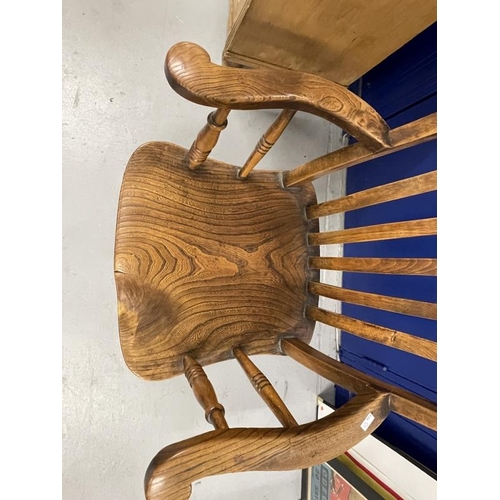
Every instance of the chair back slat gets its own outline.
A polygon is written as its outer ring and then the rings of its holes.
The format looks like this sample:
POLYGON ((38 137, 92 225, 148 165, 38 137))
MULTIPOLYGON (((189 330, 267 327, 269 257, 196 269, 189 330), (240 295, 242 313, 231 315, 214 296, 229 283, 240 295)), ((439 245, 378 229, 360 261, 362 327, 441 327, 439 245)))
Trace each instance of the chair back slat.
POLYGON ((434 171, 362 191, 330 201, 308 207, 306 212, 308 219, 331 215, 338 213, 350 211, 386 202, 400 199, 436 190, 437 188, 437 172, 434 171))
POLYGON ((437 343, 430 340, 418 337, 402 332, 349 317, 319 308, 315 306, 307 305, 305 312, 306 317, 312 320, 317 321, 348 332, 353 335, 397 349, 414 354, 421 357, 435 361, 437 358, 437 343))
POLYGON ((399 275, 437 276, 437 259, 423 258, 369 258, 347 257, 309 257, 309 267, 313 269, 317 269, 364 273, 399 275))
POLYGON ((389 296, 352 290, 341 287, 315 282, 308 282, 308 291, 313 294, 344 302, 383 310, 391 312, 430 319, 437 319, 437 305, 434 303, 389 296))
POLYGON ((291 427, 299 425, 285 404, 267 378, 250 359, 240 348, 235 348, 233 351, 234 354, 254 388, 284 427, 291 427))
POLYGON ((308 238, 308 244, 313 245, 349 243, 375 241, 433 235, 437 234, 437 218, 429 218, 402 222, 388 223, 334 231, 315 233, 309 233, 308 238))
POLYGON ((371 150, 359 142, 322 156, 284 173, 283 181, 286 188, 313 181, 321 176, 371 160, 401 150, 435 139, 437 135, 437 112, 390 131, 389 135, 391 146, 375 151, 371 150))

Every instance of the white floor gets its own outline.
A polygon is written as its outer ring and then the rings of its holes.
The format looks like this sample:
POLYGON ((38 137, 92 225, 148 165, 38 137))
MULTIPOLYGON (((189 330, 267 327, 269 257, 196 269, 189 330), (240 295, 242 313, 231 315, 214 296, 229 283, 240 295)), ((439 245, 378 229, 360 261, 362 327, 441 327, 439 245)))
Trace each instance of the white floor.
MULTIPOLYGON (((64 32, 63 78, 63 248, 64 252, 63 385, 63 499, 68 500, 143 499, 143 475, 152 457, 167 444, 210 430, 183 376, 160 383, 144 382, 128 371, 121 355, 118 337, 113 268, 113 246, 116 211, 120 182, 128 158, 137 146, 149 140, 164 140, 188 147, 203 124, 209 110, 185 101, 171 90, 163 74, 163 61, 169 46, 183 39, 201 44, 219 64, 226 34, 228 0, 65 0, 63 12, 64 32)), ((194 485, 192 499, 297 500, 300 495, 300 472, 283 473, 249 473, 204 479, 194 485)), ((339 130, 318 118, 299 113, 261 166, 274 169, 291 168, 339 146, 339 130)), ((230 426, 279 426, 250 386, 239 366, 230 362, 206 368, 224 406, 230 426)), ((315 395, 326 387, 317 377, 285 357, 261 357, 256 360, 301 423, 315 419, 315 395)), ((231 112, 228 126, 212 156, 240 166, 278 111, 231 112)), ((316 334, 313 344, 332 354, 335 348, 335 331, 326 327, 316 334)), ((341 179, 325 179, 317 184, 319 198, 338 196, 342 189, 341 179)))

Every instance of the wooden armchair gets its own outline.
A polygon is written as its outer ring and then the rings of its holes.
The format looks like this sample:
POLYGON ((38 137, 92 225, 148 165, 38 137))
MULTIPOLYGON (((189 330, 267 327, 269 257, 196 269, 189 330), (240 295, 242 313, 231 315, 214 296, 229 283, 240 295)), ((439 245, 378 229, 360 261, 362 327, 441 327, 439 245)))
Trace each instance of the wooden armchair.
POLYGON ((127 164, 120 195, 116 233, 115 272, 118 297, 120 339, 125 362, 134 373, 147 380, 166 379, 184 373, 214 430, 165 447, 155 456, 146 472, 145 489, 147 499, 189 499, 192 482, 206 476, 240 471, 301 469, 329 460, 355 445, 379 426, 391 411, 436 430, 436 405, 409 392, 376 379, 343 364, 309 346, 316 320, 379 343, 436 361, 436 342, 318 308, 318 296, 425 318, 436 319, 436 304, 343 289, 319 282, 319 269, 390 274, 436 275, 435 259, 320 258, 320 245, 411 237, 436 234, 436 219, 416 220, 319 233, 318 217, 436 190, 436 172, 424 174, 319 204, 311 181, 319 176, 436 138, 436 114, 391 130, 375 110, 344 87, 312 75, 284 70, 248 70, 216 66, 200 46, 181 42, 168 51, 165 67, 168 82, 178 94, 196 103, 216 108, 189 150, 167 142, 151 142, 138 147, 127 164), (274 389, 248 356, 264 353, 288 356, 327 379, 357 394, 329 418, 299 426, 274 389), (252 170, 283 132, 296 110, 310 112, 337 124, 357 139, 356 143, 285 172, 252 170), (228 428, 223 410, 202 366, 236 357, 258 393, 282 423, 282 428, 228 428), (261 109, 265 108, 284 109, 241 168, 207 158, 226 124, 230 109, 261 109))

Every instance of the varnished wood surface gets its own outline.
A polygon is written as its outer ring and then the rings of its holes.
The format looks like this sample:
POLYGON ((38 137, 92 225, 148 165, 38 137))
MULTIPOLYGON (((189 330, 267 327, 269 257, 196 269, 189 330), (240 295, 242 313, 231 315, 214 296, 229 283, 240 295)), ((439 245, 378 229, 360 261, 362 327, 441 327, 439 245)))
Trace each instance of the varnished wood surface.
POLYGON ((309 266, 313 269, 318 269, 381 274, 410 275, 436 276, 437 272, 437 260, 424 258, 367 258, 345 257, 311 257, 309 260, 309 266))
POLYGON ((205 412, 205 417, 208 423, 214 426, 215 429, 227 429, 228 425, 225 419, 225 410, 218 400, 214 388, 200 364, 190 355, 186 355, 183 360, 184 366, 184 373, 190 385, 197 400, 205 412))
POLYGON ((283 180, 285 186, 289 187, 299 185, 305 182, 310 182, 324 175, 393 153, 435 139, 437 135, 437 112, 392 130, 389 133, 391 147, 374 152, 360 143, 356 143, 310 161, 290 171, 285 172, 283 180))
POLYGON ((165 73, 172 88, 183 97, 198 104, 220 108, 237 109, 289 109, 305 111, 317 115, 333 122, 356 138, 370 150, 378 150, 390 147, 389 127, 378 113, 370 106, 356 95, 340 85, 310 74, 281 70, 268 70, 262 69, 252 70, 223 67, 211 63, 208 53, 198 45, 186 42, 179 42, 168 51, 165 64, 165 73))
POLYGON ((358 209, 386 202, 400 199, 436 190, 437 188, 437 171, 431 172, 361 191, 330 201, 308 207, 306 212, 309 219, 358 209))
POLYGON ((216 107, 189 152, 177 145, 156 142, 143 145, 132 155, 126 170, 120 195, 115 246, 115 273, 118 296, 120 343, 129 368, 144 379, 158 380, 184 373, 215 431, 166 447, 151 463, 144 482, 148 499, 188 499, 192 481, 208 475, 249 470, 284 470, 305 468, 326 461, 358 443, 367 434, 360 426, 370 412, 375 418, 367 433, 371 433, 392 410, 435 429, 436 406, 404 391, 365 376, 308 347, 316 320, 382 344, 435 360, 437 351, 435 342, 317 308, 317 295, 406 314, 435 317, 435 309, 429 304, 317 284, 320 268, 391 274, 435 275, 435 259, 320 258, 318 245, 420 236, 437 233, 436 219, 391 223, 319 234, 318 216, 333 212, 345 211, 420 193, 435 185, 435 173, 350 195, 332 204, 317 205, 311 178, 432 139, 437 131, 435 114, 392 131, 373 109, 345 88, 311 75, 292 72, 225 68, 212 64, 206 52, 195 44, 179 43, 167 54, 166 71, 170 84, 180 95, 200 104, 216 107), (261 353, 288 354, 321 375, 342 380, 359 395, 327 419, 299 426, 273 387, 248 356, 261 353), (361 142, 309 163, 289 173, 255 171, 243 181, 238 175, 246 176, 283 132, 296 110, 307 111, 333 121, 361 142), (201 366, 236 357, 259 393, 286 429, 229 429, 221 403, 201 366), (254 109, 285 108, 280 117, 266 132, 242 170, 207 158, 225 125, 229 109, 254 109), (203 163, 204 169, 192 170, 203 163))
POLYGON ((234 472, 257 471, 300 470, 331 459, 343 453, 375 430, 389 414, 389 398, 387 394, 367 390, 351 400, 334 413, 315 422, 288 428, 261 428, 233 429, 213 431, 168 446, 158 453, 149 466, 145 479, 145 492, 148 500, 188 500, 191 493, 191 483, 203 477, 234 472), (365 432, 361 425, 369 414, 375 418, 365 432))
POLYGON ((315 306, 310 305, 306 307, 306 317, 312 320, 321 322, 330 326, 344 330, 356 336, 429 359, 435 361, 437 360, 437 344, 435 342, 406 333, 345 316, 344 315, 322 309, 315 306))
POLYGON ((434 430, 437 430, 437 408, 436 404, 410 392, 366 374, 350 366, 335 360, 297 339, 289 338, 282 340, 282 349, 284 353, 321 376, 354 393, 361 393, 367 386, 391 394, 390 401, 391 410, 414 421, 434 430))
POLYGON ((263 135, 238 174, 240 178, 246 178, 248 175, 273 146, 282 134, 297 111, 286 109, 284 109, 263 135))
POLYGON ((187 161, 189 168, 194 169, 203 163, 208 157, 218 141, 219 135, 227 127, 227 117, 230 110, 226 109, 218 109, 208 115, 207 121, 206 125, 202 128, 190 149, 187 156, 187 161))
POLYGON ((191 172, 185 164, 186 150, 176 145, 153 142, 140 147, 132 156, 126 169, 119 201, 115 251, 115 274, 118 296, 120 338, 123 355, 130 369, 142 378, 154 380, 167 378, 183 373, 183 357, 191 354, 202 366, 232 357, 233 347, 240 346, 248 354, 277 353, 279 337, 294 334, 308 343, 315 323, 303 317, 304 304, 316 298, 307 295, 305 282, 318 279, 319 272, 308 269, 307 260, 313 249, 307 247, 305 233, 318 230, 317 221, 305 221, 305 207, 317 201, 311 184, 299 189, 283 189, 277 172, 256 172, 244 182, 236 178, 237 167, 207 159, 203 168, 191 172))
POLYGON ((309 282, 307 290, 311 293, 340 301, 393 312, 408 315, 430 319, 437 319, 437 305, 433 303, 383 295, 358 291, 345 288, 317 282, 309 282))
POLYGON ((276 417, 284 427, 290 427, 298 425, 296 421, 285 404, 267 378, 241 349, 235 347, 234 354, 254 388, 271 410, 276 417))
POLYGON ((362 242, 404 238, 424 236, 428 236, 437 234, 437 218, 424 219, 374 225, 347 229, 327 232, 313 233, 308 235, 308 244, 313 245, 332 244, 362 242))
POLYGON ((253 67, 276 67, 313 73, 344 85, 349 85, 433 23, 437 19, 436 0, 386 0, 382 1, 364 0, 315 0, 311 3, 300 0, 246 0, 243 5, 239 2, 238 9, 233 8, 234 13, 231 17, 231 30, 224 49, 224 58, 227 62, 253 67))

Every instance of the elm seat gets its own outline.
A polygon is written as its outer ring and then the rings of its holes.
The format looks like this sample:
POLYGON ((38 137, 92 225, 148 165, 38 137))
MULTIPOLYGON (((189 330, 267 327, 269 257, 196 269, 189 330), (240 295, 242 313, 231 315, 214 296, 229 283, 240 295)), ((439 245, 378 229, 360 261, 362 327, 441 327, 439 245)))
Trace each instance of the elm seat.
POLYGON ((319 269, 381 274, 436 275, 436 259, 414 258, 320 257, 320 245, 416 237, 436 234, 436 219, 413 220, 320 233, 318 218, 436 190, 436 171, 419 175, 317 204, 312 179, 436 138, 436 113, 391 130, 374 109, 343 87, 313 75, 285 70, 248 70, 216 66, 200 46, 183 42, 169 49, 165 67, 167 79, 174 90, 190 101, 215 108, 189 150, 166 142, 150 142, 135 150, 127 165, 120 194, 116 232, 115 263, 120 341, 126 363, 135 374, 147 380, 168 379, 183 372, 214 430, 164 447, 152 460, 145 474, 145 492, 147 500, 189 499, 193 481, 211 475, 253 470, 289 470, 306 468, 334 458, 374 431, 392 411, 436 430, 437 405, 417 395, 351 368, 308 346, 316 321, 417 356, 436 361, 436 341, 318 308, 319 297, 436 320, 436 304, 351 290, 320 282, 319 269), (322 376, 357 395, 331 415, 320 421, 299 425, 264 374, 249 356, 264 353, 288 356, 322 376), (356 138, 358 142, 286 172, 257 171, 253 169, 278 139, 298 109, 312 113, 334 122, 356 138), (222 406, 202 366, 236 358, 256 390, 283 427, 230 429, 222 406), (283 108, 243 165, 233 166, 208 158, 226 124, 230 109, 283 108))
POLYGON ((244 182, 238 179, 236 167, 209 159, 198 172, 185 168, 186 149, 169 143, 151 142, 138 148, 128 163, 121 190, 116 235, 115 273, 119 299, 120 338, 124 357, 131 371, 146 379, 164 379, 183 373, 182 357, 190 352, 203 365, 232 357, 233 346, 243 346, 249 354, 268 353, 278 354, 278 341, 283 336, 295 336, 306 342, 310 341, 315 323, 302 314, 307 300, 306 282, 318 278, 318 270, 308 270, 308 256, 318 254, 308 248, 306 234, 318 230, 318 220, 306 221, 305 206, 316 203, 316 196, 311 184, 283 190, 278 172, 257 172, 244 182))

